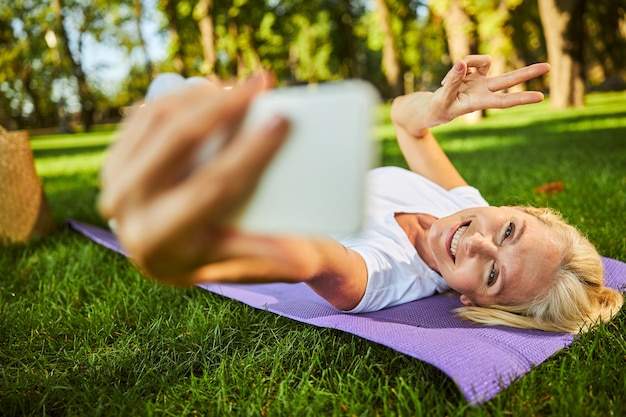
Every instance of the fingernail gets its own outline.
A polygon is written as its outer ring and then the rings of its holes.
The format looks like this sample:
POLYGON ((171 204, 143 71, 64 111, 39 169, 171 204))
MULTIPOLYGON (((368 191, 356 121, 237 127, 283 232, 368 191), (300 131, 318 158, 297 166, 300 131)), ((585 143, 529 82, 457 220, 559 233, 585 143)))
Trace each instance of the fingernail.
POLYGON ((289 129, 290 125, 289 124, 289 120, 284 116, 280 114, 276 114, 269 119, 264 127, 268 131, 273 131, 281 129, 285 129, 285 130, 289 129))
POLYGON ((462 72, 464 68, 464 67, 461 61, 457 61, 453 67, 456 72, 462 72))
POLYGON ((292 125, 288 118, 282 115, 276 115, 268 124, 266 128, 269 129, 270 135, 274 137, 275 143, 279 146, 286 141, 289 135, 290 137, 290 132, 292 129, 292 125))

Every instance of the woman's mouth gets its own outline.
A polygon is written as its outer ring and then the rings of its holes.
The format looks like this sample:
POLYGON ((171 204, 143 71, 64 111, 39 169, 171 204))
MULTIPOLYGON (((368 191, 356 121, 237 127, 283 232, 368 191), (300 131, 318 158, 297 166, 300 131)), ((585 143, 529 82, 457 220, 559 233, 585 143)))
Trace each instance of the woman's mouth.
POLYGON ((467 229, 469 227, 469 223, 467 223, 459 226, 453 234, 449 241, 448 250, 454 263, 456 260, 456 255, 459 241, 462 235, 467 229))

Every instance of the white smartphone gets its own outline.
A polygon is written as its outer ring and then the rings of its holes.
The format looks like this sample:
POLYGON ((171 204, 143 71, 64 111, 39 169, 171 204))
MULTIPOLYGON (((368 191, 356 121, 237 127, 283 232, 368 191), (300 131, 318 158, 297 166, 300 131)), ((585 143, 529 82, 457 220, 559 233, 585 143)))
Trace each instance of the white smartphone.
POLYGON ((267 233, 320 235, 325 234, 349 234, 358 232, 362 226, 364 211, 365 173, 377 163, 378 151, 372 132, 376 119, 376 107, 379 102, 378 93, 370 83, 357 80, 277 89, 264 93, 254 100, 244 123, 244 128, 253 128, 259 126, 275 114, 284 115, 290 122, 290 132, 286 141, 264 173, 257 188, 241 212, 235 219, 237 226, 249 231, 267 233))

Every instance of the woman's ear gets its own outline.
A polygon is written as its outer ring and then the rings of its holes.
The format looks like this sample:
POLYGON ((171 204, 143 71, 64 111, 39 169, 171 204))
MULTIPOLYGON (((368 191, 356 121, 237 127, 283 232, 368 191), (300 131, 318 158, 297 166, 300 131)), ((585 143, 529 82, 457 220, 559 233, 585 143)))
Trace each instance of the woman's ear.
POLYGON ((474 304, 471 299, 464 294, 461 294, 460 296, 460 300, 463 305, 466 306, 473 306, 474 304))

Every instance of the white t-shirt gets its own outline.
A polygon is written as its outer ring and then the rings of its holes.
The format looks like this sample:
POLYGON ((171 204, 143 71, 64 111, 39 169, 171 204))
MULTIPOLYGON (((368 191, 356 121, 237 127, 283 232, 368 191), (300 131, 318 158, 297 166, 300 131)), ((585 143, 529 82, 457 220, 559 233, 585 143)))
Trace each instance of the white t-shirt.
POLYGON ((420 257, 404 231, 395 219, 395 213, 419 213, 441 218, 466 208, 488 205, 477 189, 469 185, 447 190, 417 173, 398 167, 380 167, 369 172, 366 181, 367 193, 365 222, 362 231, 352 236, 335 236, 343 245, 359 253, 365 261, 368 274, 368 280, 365 293, 359 304, 350 313, 374 311, 412 301, 451 289, 439 274, 428 267, 420 257))

